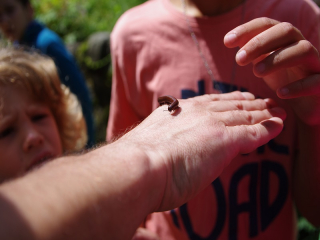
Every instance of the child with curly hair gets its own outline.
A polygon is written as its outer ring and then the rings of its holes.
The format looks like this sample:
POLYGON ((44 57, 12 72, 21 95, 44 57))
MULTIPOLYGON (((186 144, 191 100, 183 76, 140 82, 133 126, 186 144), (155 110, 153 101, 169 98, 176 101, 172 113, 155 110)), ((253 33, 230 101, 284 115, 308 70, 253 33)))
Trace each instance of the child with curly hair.
POLYGON ((8 48, 2 48, 0 51, 0 150, 1 154, 0 161, 0 183, 6 180, 20 175, 43 162, 61 155, 64 153, 71 153, 80 150, 85 146, 87 139, 86 128, 80 105, 75 95, 70 92, 68 88, 61 84, 54 62, 51 58, 41 55, 33 51, 26 51, 22 49, 8 48))

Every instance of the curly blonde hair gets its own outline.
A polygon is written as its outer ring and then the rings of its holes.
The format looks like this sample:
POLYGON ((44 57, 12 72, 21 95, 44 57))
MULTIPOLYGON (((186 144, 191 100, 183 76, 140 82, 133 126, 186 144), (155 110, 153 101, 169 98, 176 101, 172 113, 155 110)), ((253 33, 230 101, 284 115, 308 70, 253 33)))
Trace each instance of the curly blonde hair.
POLYGON ((48 105, 54 117, 57 124, 64 152, 72 152, 77 151, 83 148, 87 142, 87 138, 85 121, 82 114, 81 107, 75 95, 71 93, 69 89, 61 83, 56 67, 52 59, 39 53, 34 50, 9 47, 4 47, 0 49, 0 87, 9 85, 16 86, 20 86, 38 101, 40 101, 48 105))

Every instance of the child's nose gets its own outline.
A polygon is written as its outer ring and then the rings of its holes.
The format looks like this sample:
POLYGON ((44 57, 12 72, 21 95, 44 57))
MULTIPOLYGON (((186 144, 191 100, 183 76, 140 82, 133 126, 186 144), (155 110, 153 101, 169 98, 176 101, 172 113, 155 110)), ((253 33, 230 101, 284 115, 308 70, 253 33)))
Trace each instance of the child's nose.
POLYGON ((24 143, 23 144, 23 150, 27 152, 36 147, 42 144, 44 139, 43 138, 43 137, 39 132, 34 129, 29 129, 27 132, 24 143))

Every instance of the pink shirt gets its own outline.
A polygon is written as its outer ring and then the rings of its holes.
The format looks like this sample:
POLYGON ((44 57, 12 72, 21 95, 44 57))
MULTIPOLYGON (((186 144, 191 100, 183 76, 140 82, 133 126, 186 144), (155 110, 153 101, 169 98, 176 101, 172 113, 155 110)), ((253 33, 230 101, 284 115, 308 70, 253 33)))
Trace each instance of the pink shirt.
POLYGON ((285 108, 288 114, 283 132, 276 138, 250 154, 238 156, 210 186, 186 204, 174 210, 162 213, 155 213, 149 216, 146 222, 146 227, 156 232, 165 240, 178 239, 296 239, 296 218, 292 196, 292 173, 293 161, 297 147, 297 127, 294 115, 290 108, 275 95, 262 80, 253 75, 251 66, 239 67, 234 60, 237 49, 227 49, 222 42, 225 34, 237 26, 258 17, 266 17, 293 23, 313 45, 320 49, 319 31, 320 27, 319 10, 315 4, 308 0, 248 0, 240 6, 225 14, 214 17, 202 18, 190 18, 190 22, 205 56, 213 73, 214 81, 209 76, 197 49, 191 38, 184 15, 176 10, 168 0, 151 0, 126 12, 118 21, 112 33, 113 86, 107 135, 108 140, 122 133, 128 128, 144 119, 158 106, 157 97, 164 95, 171 95, 181 99, 204 94, 215 93, 219 91, 226 92, 237 90, 252 92, 258 97, 275 99, 279 105, 285 108))

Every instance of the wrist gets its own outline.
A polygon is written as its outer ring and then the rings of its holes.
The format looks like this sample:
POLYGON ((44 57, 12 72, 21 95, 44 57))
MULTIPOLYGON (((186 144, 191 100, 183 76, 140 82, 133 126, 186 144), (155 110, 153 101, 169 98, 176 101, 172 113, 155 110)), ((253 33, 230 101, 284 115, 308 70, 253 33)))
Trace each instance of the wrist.
POLYGON ((162 200, 166 185, 166 169, 163 164, 164 162, 161 158, 161 154, 157 152, 155 148, 152 148, 150 144, 145 144, 129 136, 125 135, 120 139, 110 145, 111 154, 116 153, 118 161, 124 161, 123 165, 126 166, 124 171, 127 171, 131 175, 127 181, 132 183, 131 191, 127 193, 132 200, 135 201, 134 197, 135 193, 140 192, 139 203, 143 208, 147 214, 157 211, 162 200))

